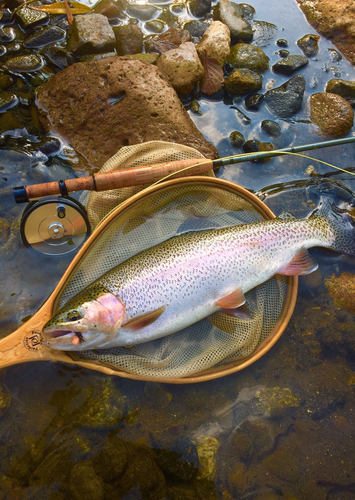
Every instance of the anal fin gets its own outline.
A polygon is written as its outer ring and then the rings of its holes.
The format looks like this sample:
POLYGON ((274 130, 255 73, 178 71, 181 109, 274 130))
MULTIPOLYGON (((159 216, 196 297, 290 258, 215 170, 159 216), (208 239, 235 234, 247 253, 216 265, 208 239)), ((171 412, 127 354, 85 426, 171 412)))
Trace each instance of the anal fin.
POLYGON ((241 287, 237 288, 237 289, 216 301, 216 305, 224 309, 236 309, 243 305, 244 304, 246 300, 241 287))
POLYGON ((294 256, 290 262, 280 268, 276 273, 283 275, 306 275, 311 273, 317 269, 318 265, 314 259, 310 255, 307 250, 303 249, 294 256))

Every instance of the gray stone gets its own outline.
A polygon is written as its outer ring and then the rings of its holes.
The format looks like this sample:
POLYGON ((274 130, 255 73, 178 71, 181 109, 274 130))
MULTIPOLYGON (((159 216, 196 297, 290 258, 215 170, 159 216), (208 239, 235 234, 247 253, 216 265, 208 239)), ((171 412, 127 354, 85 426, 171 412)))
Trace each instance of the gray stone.
POLYGON ((75 17, 68 34, 69 37, 67 45, 67 49, 77 55, 81 55, 108 52, 114 49, 116 44, 116 40, 114 32, 107 18, 101 14, 89 14, 85 15, 79 15, 75 17))
POLYGON ((44 27, 32 35, 26 38, 23 45, 26 48, 38 48, 53 44, 60 41, 64 39, 67 33, 62 29, 56 26, 50 26, 48 27, 44 27))
POLYGON ((253 44, 254 44, 260 47, 264 47, 270 44, 274 38, 277 31, 277 26, 271 23, 264 21, 255 21, 253 24, 253 44))
POLYGON ((272 89, 265 93, 264 98, 267 106, 271 113, 275 115, 283 118, 292 116, 295 113, 301 108, 305 89, 305 78, 301 75, 296 75, 279 87, 272 89))
POLYGON ((148 21, 153 19, 157 17, 160 12, 159 8, 153 5, 145 4, 128 4, 128 8, 126 9, 126 13, 131 17, 138 20, 143 21, 148 21))
POLYGON ((270 136, 276 138, 280 136, 281 134, 281 129, 280 125, 276 122, 272 120, 263 120, 261 123, 261 130, 270 136))
POLYGON ((242 95, 251 92, 259 91, 262 87, 262 77, 257 72, 247 69, 241 68, 239 69, 235 69, 232 74, 228 76, 225 80, 225 86, 228 92, 232 95, 242 95))
POLYGON ((319 48, 318 46, 318 42, 321 38, 317 35, 312 34, 308 34, 297 40, 297 45, 301 48, 306 57, 311 57, 315 56, 318 52, 319 48))
POLYGON ((253 31, 251 26, 249 22, 243 18, 243 11, 242 7, 238 4, 227 0, 220 0, 216 6, 214 10, 214 19, 222 22, 227 25, 231 33, 232 43, 239 41, 243 41, 248 42, 252 40, 253 36, 253 31))
POLYGON ((238 68, 245 68, 256 71, 261 72, 266 71, 269 67, 269 57, 264 53, 262 49, 253 45, 244 43, 238 43, 231 47, 230 54, 227 60, 233 67, 238 68))
POLYGON ((143 35, 142 31, 138 25, 124 25, 113 28, 117 43, 116 42, 117 53, 120 55, 127 55, 132 54, 141 53, 143 49, 143 35))
POLYGON ((203 136, 197 129, 172 88, 163 78, 161 74, 155 66, 146 64, 132 58, 116 57, 71 65, 64 71, 57 73, 39 88, 37 99, 42 123, 48 129, 54 130, 94 167, 97 169, 123 146, 154 140, 162 140, 179 143, 194 147, 207 157, 213 159, 219 156, 217 151, 203 136))
POLYGON ((190 11, 193 16, 198 18, 203 17, 208 13, 210 12, 211 8, 211 0, 190 0, 189 5, 190 11))
POLYGON ((285 75, 290 75, 297 70, 304 66, 308 64, 308 60, 307 57, 300 55, 290 55, 279 61, 272 66, 272 69, 277 73, 285 75))

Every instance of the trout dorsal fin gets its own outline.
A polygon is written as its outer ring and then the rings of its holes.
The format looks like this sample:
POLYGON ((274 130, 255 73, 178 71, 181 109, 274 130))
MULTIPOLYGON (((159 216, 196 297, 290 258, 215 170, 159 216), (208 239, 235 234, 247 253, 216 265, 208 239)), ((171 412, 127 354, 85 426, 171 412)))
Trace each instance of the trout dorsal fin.
POLYGON ((130 331, 136 331, 141 329, 149 325, 158 319, 165 310, 166 306, 164 305, 158 309, 142 315, 131 319, 127 323, 122 325, 122 329, 130 331))
POLYGON ((237 289, 225 296, 221 298, 216 301, 216 305, 224 309, 235 309, 241 306, 245 303, 246 300, 241 287, 238 287, 237 289))
POLYGON ((280 268, 276 273, 283 275, 306 275, 311 273, 317 269, 318 265, 314 259, 310 255, 307 250, 303 249, 294 256, 290 262, 280 268))

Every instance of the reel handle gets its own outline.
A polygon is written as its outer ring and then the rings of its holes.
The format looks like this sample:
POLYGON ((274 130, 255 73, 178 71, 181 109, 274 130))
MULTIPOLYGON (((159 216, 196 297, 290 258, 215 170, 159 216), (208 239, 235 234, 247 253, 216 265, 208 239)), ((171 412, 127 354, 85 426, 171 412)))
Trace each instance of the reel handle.
POLYGON ((14 187, 14 195, 16 203, 23 203, 28 202, 32 199, 36 199, 47 196, 55 195, 68 196, 69 193, 82 190, 103 191, 145 184, 149 184, 157 181, 168 175, 174 174, 172 178, 179 177, 183 177, 205 173, 213 168, 214 164, 212 160, 197 158, 195 159, 188 159, 123 169, 105 173, 98 173, 91 176, 57 181, 27 186, 14 187))

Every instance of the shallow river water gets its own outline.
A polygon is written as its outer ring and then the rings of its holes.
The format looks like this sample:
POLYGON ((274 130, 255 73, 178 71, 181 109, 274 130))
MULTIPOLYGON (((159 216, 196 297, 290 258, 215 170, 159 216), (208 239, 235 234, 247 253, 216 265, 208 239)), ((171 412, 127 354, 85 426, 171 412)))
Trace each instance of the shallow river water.
MULTIPOLYGON (((186 499, 330 499, 345 500, 355 497, 354 404, 355 367, 354 316, 348 310, 333 303, 324 282, 333 275, 354 271, 355 259, 315 249, 312 253, 319 264, 319 270, 313 278, 301 279, 298 300, 293 317, 279 341, 265 356, 245 370, 224 378, 199 384, 185 385, 156 384, 102 376, 94 372, 59 363, 37 362, 13 366, 1 371, 1 403, 11 396, 11 406, 0 419, 0 498, 65 499, 69 498, 186 499), (107 478, 103 494, 101 479, 95 484, 93 467, 97 472, 105 461, 125 464, 124 479, 107 478), (86 483, 93 495, 84 497, 78 483, 86 483), (109 445, 117 451, 101 454, 109 445), (72 470, 73 463, 81 464, 82 469, 72 470)), ((36 150, 36 141, 31 135, 19 140, 13 132, 9 132, 13 142, 3 140, 0 152, 2 171, 0 189, 1 216, 12 222, 13 248, 0 254, 2 288, 0 302, 1 338, 13 331, 44 302, 64 272, 72 257, 51 258, 38 255, 21 245, 16 221, 24 208, 14 204, 8 187, 47 180, 71 176, 70 163, 76 163, 75 153, 65 146, 60 158, 49 159, 36 150)), ((349 144, 310 152, 311 159, 285 156, 258 163, 252 162, 226 166, 217 173, 218 177, 238 183, 260 196, 276 214, 287 211, 302 218, 310 214, 312 201, 317 202, 317 182, 324 175, 354 192, 355 178, 317 162, 316 157, 342 168, 353 167, 354 146, 349 144)), ((231 132, 240 131, 246 139, 271 140, 260 129, 261 120, 275 119, 263 105, 257 113, 246 110, 243 98, 226 105, 219 96, 199 99, 201 115, 188 110, 198 129, 217 147, 220 157, 240 152, 227 140, 231 132), (239 108, 249 119, 245 119, 232 106, 239 108)), ((355 70, 344 58, 333 62, 335 46, 321 37, 319 53, 300 71, 307 79, 302 109, 290 119, 278 121, 283 129, 276 146, 287 147, 325 140, 308 122, 307 99, 313 92, 322 92, 330 78, 355 79, 355 70)), ((278 60, 276 39, 287 38, 290 53, 301 53, 295 41, 309 33, 314 33, 294 0, 270 1, 253 0, 254 19, 276 24, 274 36, 263 49, 270 59, 270 67, 278 60)), ((288 79, 268 71, 264 75, 263 90, 281 85, 288 79)), ((182 7, 181 20, 187 15, 182 7)))

